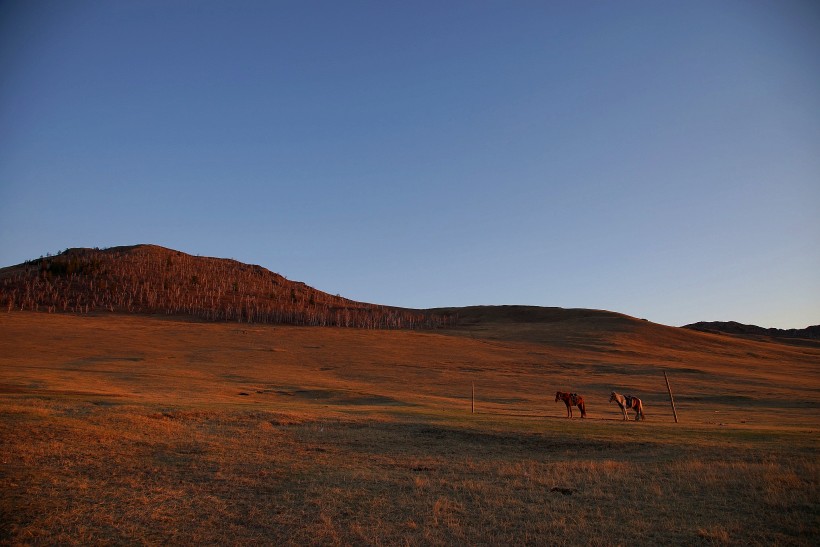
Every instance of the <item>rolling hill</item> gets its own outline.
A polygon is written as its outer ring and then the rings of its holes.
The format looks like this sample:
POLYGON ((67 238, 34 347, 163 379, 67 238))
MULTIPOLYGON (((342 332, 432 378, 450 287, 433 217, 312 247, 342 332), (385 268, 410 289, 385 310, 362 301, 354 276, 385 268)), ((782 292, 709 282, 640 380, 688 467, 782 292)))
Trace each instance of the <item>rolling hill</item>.
POLYGON ((788 329, 766 328, 755 325, 744 324, 732 321, 726 322, 715 321, 713 322, 699 322, 683 326, 685 328, 705 332, 722 333, 747 336, 764 336, 778 338, 803 339, 820 339, 820 325, 815 325, 800 329, 788 329))
POLYGON ((103 249, 71 248, 55 256, 43 257, 0 270, 0 303, 9 311, 15 309, 35 311, 85 313, 102 311, 149 314, 182 315, 213 321, 228 321, 279 324, 382 328, 422 328, 446 325, 452 320, 447 315, 358 302, 325 293, 300 282, 291 281, 260 266, 244 264, 234 260, 195 256, 154 245, 138 245, 103 249))
POLYGON ((579 349, 606 349, 629 340, 643 339, 642 344, 653 347, 676 346, 683 347, 702 342, 697 333, 727 334, 746 339, 780 339, 787 343, 816 345, 820 326, 789 330, 769 329, 732 322, 700 322, 681 328, 667 327, 611 311, 513 305, 410 309, 359 302, 324 292, 261 267, 228 259, 196 256, 155 245, 133 245, 105 249, 72 248, 56 255, 43 257, 0 269, 0 305, 8 311, 17 310, 56 313, 118 313, 188 317, 206 321, 390 329, 446 328, 450 334, 557 345, 579 349))
POLYGON ((610 311, 514 306, 483 306, 413 310, 376 306, 329 295, 261 268, 223 259, 195 257, 160 247, 138 246, 103 250, 77 249, 0 270, 0 359, 0 451, 7 455, 0 469, 0 543, 103 543, 420 544, 511 543, 563 544, 569 536, 584 544, 607 544, 614 538, 649 538, 661 544, 737 543, 815 545, 818 535, 818 410, 820 406, 820 341, 735 335, 664 326, 610 311), (646 407, 646 422, 626 422, 609 397, 612 390, 640 396, 646 407), (553 401, 555 390, 580 392, 587 401, 588 418, 567 419, 563 403, 553 401), (672 415, 666 377, 674 388, 677 415, 672 415), (369 328, 304 328, 292 325, 360 326, 369 328))

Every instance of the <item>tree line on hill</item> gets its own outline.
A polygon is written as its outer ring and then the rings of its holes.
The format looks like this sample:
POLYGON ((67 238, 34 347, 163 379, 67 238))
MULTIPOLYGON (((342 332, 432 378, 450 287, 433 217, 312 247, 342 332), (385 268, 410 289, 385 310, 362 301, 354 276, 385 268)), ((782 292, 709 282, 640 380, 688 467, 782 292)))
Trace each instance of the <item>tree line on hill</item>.
POLYGON ((106 249, 69 249, 57 255, 44 257, 0 270, 0 302, 10 311, 18 309, 35 311, 85 313, 100 311, 191 316, 211 321, 230 321, 256 323, 387 329, 435 328, 452 324, 454 318, 449 315, 358 302, 319 291, 300 282, 295 282, 259 266, 244 264, 234 260, 193 256, 156 246, 141 245, 106 249))

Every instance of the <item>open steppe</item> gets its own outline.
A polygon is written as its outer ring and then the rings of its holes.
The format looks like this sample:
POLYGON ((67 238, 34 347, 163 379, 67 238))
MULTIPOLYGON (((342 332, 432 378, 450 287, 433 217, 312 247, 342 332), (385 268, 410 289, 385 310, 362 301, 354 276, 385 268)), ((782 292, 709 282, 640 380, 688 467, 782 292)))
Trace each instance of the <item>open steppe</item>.
POLYGON ((750 339, 671 328, 609 312, 502 307, 459 309, 459 327, 421 331, 278 326, 108 314, 64 315, 14 311, 0 316, 0 543, 7 544, 508 544, 817 544, 820 539, 820 436, 820 343, 750 339), (646 422, 624 422, 608 394, 613 390, 640 396, 646 404, 646 422), (556 389, 579 392, 587 399, 589 418, 566 420, 564 405, 553 401, 556 389), (674 423, 663 372, 672 384, 680 423, 674 423))

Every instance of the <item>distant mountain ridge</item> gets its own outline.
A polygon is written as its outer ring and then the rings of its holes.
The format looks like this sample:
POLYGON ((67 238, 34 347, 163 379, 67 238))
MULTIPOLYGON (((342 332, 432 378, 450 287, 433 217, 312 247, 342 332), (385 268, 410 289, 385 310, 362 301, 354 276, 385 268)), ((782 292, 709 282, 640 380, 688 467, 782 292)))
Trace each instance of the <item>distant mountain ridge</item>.
POLYGON ((726 322, 714 321, 716 322, 701 322, 685 325, 684 328, 705 332, 717 332, 738 335, 766 336, 778 338, 789 338, 820 339, 820 325, 815 325, 807 327, 803 329, 788 329, 766 328, 753 325, 744 324, 732 321, 726 322))
POLYGON ((10 311, 15 309, 36 311, 86 313, 98 311, 192 316, 203 320, 371 328, 421 328, 448 325, 453 319, 445 314, 358 302, 323 292, 299 282, 291 281, 260 266, 244 264, 235 260, 194 256, 155 245, 136 245, 104 249, 72 248, 54 256, 43 257, 15 266, 0 269, 0 305, 10 311))

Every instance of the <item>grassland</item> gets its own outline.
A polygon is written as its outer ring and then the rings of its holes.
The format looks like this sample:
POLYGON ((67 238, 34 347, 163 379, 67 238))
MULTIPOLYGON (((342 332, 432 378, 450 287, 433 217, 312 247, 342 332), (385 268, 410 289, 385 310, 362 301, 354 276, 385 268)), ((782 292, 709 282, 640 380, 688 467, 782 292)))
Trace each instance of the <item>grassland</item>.
POLYGON ((555 316, 466 318, 458 329, 418 332, 217 324, 131 316, 74 316, 17 312, 0 315, 0 536, 2 544, 233 544, 253 542, 271 544, 817 544, 820 533, 819 463, 820 347, 743 339, 673 329, 613 314, 560 314, 555 316), (640 395, 646 403, 647 422, 625 422, 607 396, 612 389, 640 395), (556 389, 578 391, 587 398, 589 419, 566 420, 564 406, 552 400, 556 389), (680 423, 673 422, 662 374, 666 371, 674 387, 680 423), (474 384, 476 413, 470 412, 474 384))

